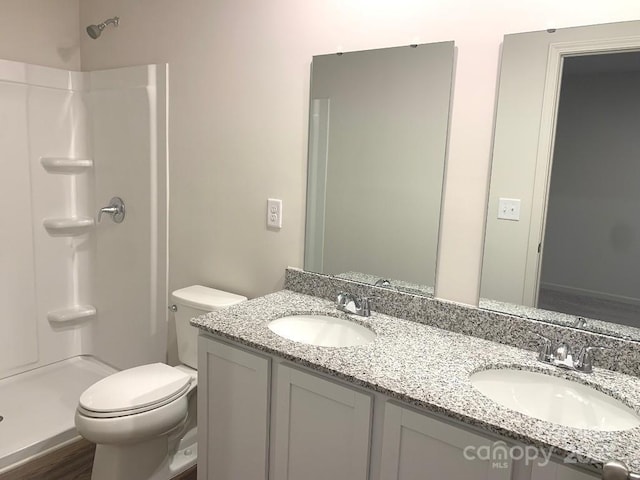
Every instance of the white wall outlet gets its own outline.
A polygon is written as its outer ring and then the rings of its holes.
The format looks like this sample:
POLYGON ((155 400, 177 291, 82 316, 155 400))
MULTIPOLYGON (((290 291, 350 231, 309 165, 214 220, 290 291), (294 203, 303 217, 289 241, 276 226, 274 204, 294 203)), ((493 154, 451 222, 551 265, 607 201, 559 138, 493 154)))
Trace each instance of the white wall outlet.
POLYGON ((521 199, 499 198, 499 202, 498 219, 502 219, 516 221, 520 221, 520 209, 521 199))
POLYGON ((276 228, 278 229, 282 228, 282 200, 269 198, 267 202, 267 226, 271 228, 276 228))

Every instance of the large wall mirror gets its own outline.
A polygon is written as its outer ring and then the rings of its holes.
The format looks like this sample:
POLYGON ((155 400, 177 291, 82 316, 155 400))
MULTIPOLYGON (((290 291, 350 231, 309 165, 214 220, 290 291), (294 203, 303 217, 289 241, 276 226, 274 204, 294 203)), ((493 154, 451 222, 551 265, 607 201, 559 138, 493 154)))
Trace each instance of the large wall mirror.
POLYGON ((506 35, 503 46, 482 276, 480 307, 512 313, 640 340, 640 277, 640 102, 640 21, 506 35))
POLYGON ((304 269, 372 283, 393 287, 417 289, 423 293, 432 293, 435 279, 438 233, 446 153, 454 60, 454 42, 444 42, 313 57, 310 100, 309 156, 304 269))

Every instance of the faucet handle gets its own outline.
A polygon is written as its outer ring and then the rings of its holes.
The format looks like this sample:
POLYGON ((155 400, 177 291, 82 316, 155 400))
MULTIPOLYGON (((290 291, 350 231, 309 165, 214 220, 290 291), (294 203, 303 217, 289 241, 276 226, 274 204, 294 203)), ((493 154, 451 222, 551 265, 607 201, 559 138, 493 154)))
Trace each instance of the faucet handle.
POLYGON ((370 313, 373 307, 374 301, 378 299, 380 297, 376 296, 366 296, 361 298, 361 308, 363 316, 370 316, 370 313))
POLYGON ((582 317, 578 316, 572 325, 573 328, 580 329, 584 329, 586 326, 587 325, 587 321, 582 317))
POLYGON ((603 351, 608 349, 606 347, 598 346, 588 346, 582 348, 579 353, 575 365, 576 369, 582 372, 587 373, 591 373, 593 365, 593 351, 603 351))
POLYGON ((542 343, 539 348, 538 357, 538 361, 549 362, 554 354, 554 341, 550 338, 544 335, 540 334, 536 332, 532 332, 541 339, 542 339, 542 343))
POLYGON ((341 310, 344 309, 349 302, 352 298, 352 297, 349 293, 345 292, 342 291, 337 294, 336 302, 337 304, 337 308, 341 310))
POLYGON ((346 300, 347 296, 346 292, 338 292, 336 299, 336 301, 338 305, 342 305, 346 303, 346 300))
POLYGON ((571 349, 567 343, 560 343, 555 347, 554 354, 555 359, 559 360, 560 361, 565 361, 570 354, 571 356, 571 349))

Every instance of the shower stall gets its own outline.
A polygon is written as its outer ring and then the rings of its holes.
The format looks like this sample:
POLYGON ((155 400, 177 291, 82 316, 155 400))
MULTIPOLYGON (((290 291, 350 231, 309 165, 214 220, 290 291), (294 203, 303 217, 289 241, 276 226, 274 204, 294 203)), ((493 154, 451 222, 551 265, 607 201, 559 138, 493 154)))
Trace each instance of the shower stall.
POLYGON ((0 320, 0 473, 76 437, 73 416, 79 394, 91 384, 118 369, 166 359, 167 289, 167 65, 148 65, 93 72, 76 72, 0 60, 0 200, 3 224, 0 230, 0 289, 3 308, 0 320), (122 223, 113 222, 117 215, 102 215, 98 222, 98 211, 116 197, 122 198, 127 212, 122 223))

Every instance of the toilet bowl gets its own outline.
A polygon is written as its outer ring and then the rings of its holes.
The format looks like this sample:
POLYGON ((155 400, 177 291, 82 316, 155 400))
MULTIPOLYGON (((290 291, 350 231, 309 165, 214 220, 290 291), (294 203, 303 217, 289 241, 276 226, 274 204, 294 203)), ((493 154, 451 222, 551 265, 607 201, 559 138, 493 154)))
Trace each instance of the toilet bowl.
POLYGON ((196 428, 197 345, 198 329, 190 326, 189 320, 198 315, 243 301, 245 297, 201 286, 191 286, 173 292, 172 297, 176 305, 176 326, 179 359, 183 364, 174 367, 161 363, 148 364, 121 371, 103 379, 88 388, 80 397, 75 417, 76 428, 82 437, 97 444, 91 480, 167 480, 196 464, 196 428))

